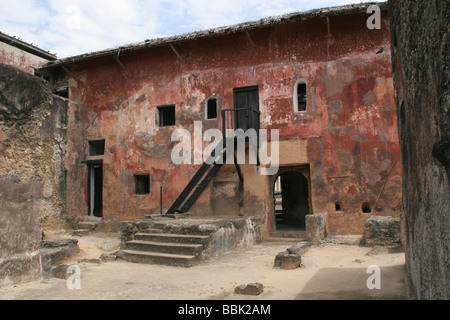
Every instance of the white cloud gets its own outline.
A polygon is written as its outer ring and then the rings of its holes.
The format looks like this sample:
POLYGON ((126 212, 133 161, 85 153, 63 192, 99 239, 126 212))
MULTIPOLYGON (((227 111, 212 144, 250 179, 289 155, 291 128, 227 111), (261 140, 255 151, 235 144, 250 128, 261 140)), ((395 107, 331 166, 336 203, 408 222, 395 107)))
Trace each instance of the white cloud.
POLYGON ((318 0, 314 1, 304 0, 193 0, 19 0, 0 0, 0 31, 20 37, 26 42, 33 43, 44 49, 57 54, 60 58, 109 48, 163 36, 168 36, 234 24, 297 11, 303 11, 319 8, 361 2, 357 0, 318 0))

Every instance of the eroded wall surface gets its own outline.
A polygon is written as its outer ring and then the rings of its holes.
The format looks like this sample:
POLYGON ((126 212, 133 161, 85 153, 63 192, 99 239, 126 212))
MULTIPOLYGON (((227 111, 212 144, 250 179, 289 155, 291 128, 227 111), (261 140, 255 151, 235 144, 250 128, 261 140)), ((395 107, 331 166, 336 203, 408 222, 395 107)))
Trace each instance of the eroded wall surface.
POLYGON ((34 74, 34 70, 39 68, 49 61, 29 53, 25 51, 2 42, 0 42, 0 63, 12 66, 18 69, 30 74, 34 74))
POLYGON ((414 296, 419 299, 450 299, 450 291, 450 128, 449 53, 449 31, 450 5, 448 1, 431 0, 426 2, 415 0, 388 1, 392 26, 393 61, 399 120, 399 129, 404 177, 403 184, 404 195, 403 199, 406 245, 406 261, 414 296))
MULTIPOLYGON (((262 128, 280 130, 281 149, 281 165, 310 165, 311 213, 327 213, 330 234, 362 233, 368 214, 362 212, 362 202, 377 203, 372 212, 382 215, 399 215, 401 200, 401 174, 390 50, 389 23, 387 15, 383 11, 382 30, 369 30, 366 25, 368 14, 330 17, 330 35, 326 18, 316 18, 301 22, 278 24, 248 31, 251 41, 244 31, 226 35, 174 44, 177 54, 168 45, 119 56, 125 70, 111 56, 82 62, 71 66, 71 73, 78 77, 70 89, 68 148, 65 166, 68 170, 68 215, 73 218, 86 216, 87 212, 87 165, 82 163, 87 159, 88 140, 105 139, 106 147, 103 165, 104 177, 104 222, 113 223, 141 218, 150 213, 160 213, 160 187, 163 186, 163 206, 167 210, 200 166, 196 165, 174 165, 171 161, 171 152, 177 143, 171 141, 171 134, 178 128, 188 129, 194 136, 194 121, 202 122, 203 130, 222 127, 221 119, 205 120, 205 104, 209 97, 217 97, 219 109, 233 108, 233 88, 258 85, 262 128), (294 112, 294 86, 298 79, 306 79, 308 84, 308 108, 306 112, 294 112), (176 105, 176 126, 159 127, 157 106, 176 105), (151 178, 150 195, 138 196, 134 194, 134 174, 148 173, 151 178), (343 212, 336 212, 336 201, 342 202, 343 212)), ((197 215, 257 215, 270 224, 273 205, 273 177, 261 176, 254 166, 246 165, 242 167, 245 177, 243 195, 237 195, 238 181, 232 174, 233 168, 223 169, 197 202, 193 209, 197 215)))
POLYGON ((62 214, 65 185, 61 163, 64 144, 64 116, 66 112, 66 105, 64 101, 53 102, 51 90, 48 84, 43 80, 6 65, 0 64, 0 286, 13 284, 38 279, 41 271, 39 250, 45 223, 60 226, 64 225, 62 214))

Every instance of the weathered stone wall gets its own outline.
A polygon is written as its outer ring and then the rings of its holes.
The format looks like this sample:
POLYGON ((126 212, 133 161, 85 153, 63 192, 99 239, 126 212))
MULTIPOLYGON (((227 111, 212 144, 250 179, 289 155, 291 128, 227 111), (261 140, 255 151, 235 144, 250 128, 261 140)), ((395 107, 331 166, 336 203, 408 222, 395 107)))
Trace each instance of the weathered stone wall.
POLYGON ((419 299, 450 299, 450 139, 449 42, 449 27, 450 3, 445 0, 422 1, 418 0, 391 0, 389 4, 392 34, 394 76, 399 119, 399 127, 403 172, 403 201, 407 268, 414 296, 419 299))
POLYGON ((367 246, 393 246, 401 244, 401 218, 385 217, 381 217, 375 216, 367 219, 365 229, 362 240, 361 239, 361 244, 367 246))
POLYGON ((61 169, 61 158, 64 148, 64 115, 66 111, 64 101, 53 101, 52 93, 48 84, 43 80, 6 65, 0 64, 0 286, 13 283, 28 281, 39 277, 41 271, 39 251, 43 228, 46 223, 62 225, 61 214, 64 207, 64 175, 61 169))

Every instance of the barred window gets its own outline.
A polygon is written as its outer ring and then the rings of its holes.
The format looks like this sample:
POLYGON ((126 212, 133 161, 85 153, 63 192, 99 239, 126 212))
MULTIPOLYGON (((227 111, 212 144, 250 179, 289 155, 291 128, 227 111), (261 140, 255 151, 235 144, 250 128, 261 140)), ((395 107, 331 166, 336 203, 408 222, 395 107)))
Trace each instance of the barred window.
POLYGON ((135 194, 138 195, 146 195, 150 194, 150 176, 148 175, 135 175, 135 194))
POLYGON ((168 106, 162 106, 158 107, 159 113, 159 126, 161 127, 172 126, 176 124, 175 115, 175 105, 172 105, 168 106))
POLYGON ((89 144, 89 155, 92 156, 99 156, 104 155, 105 149, 105 140, 101 140, 99 141, 90 141, 89 144))

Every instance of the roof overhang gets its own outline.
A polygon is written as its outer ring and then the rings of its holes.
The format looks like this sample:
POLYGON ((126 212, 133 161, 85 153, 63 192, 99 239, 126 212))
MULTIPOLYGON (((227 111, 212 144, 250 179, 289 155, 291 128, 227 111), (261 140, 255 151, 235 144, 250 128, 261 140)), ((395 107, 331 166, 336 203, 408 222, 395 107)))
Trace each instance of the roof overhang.
POLYGON ((306 20, 323 17, 328 17, 367 12, 368 7, 372 5, 377 5, 382 10, 387 10, 388 6, 388 2, 369 2, 357 4, 318 9, 303 12, 299 12, 248 22, 230 26, 222 27, 180 35, 143 41, 114 48, 75 56, 57 60, 47 64, 41 69, 51 69, 57 67, 113 55, 112 56, 117 57, 122 54, 151 48, 161 46, 173 46, 174 44, 212 37, 220 36, 262 28, 274 25, 306 20))
POLYGON ((42 58, 50 61, 54 61, 57 60, 57 56, 41 49, 31 44, 25 42, 19 39, 0 32, 0 41, 29 53, 42 58))

